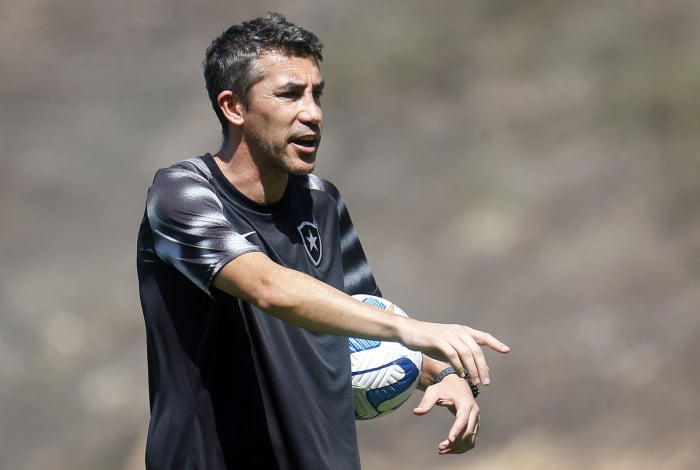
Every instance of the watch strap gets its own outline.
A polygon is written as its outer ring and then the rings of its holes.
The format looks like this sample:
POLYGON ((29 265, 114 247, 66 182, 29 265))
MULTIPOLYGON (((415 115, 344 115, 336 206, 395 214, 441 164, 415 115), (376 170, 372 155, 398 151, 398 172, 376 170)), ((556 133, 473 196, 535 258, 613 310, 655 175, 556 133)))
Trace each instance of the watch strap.
MULTIPOLYGON (((451 374, 457 374, 456 370, 451 366, 444 368, 435 378, 434 383, 436 384, 443 380, 447 376, 451 374)), ((472 393, 475 399, 479 394, 479 390, 478 386, 474 385, 468 372, 464 369, 464 374, 465 374, 464 378, 468 383, 471 389, 472 393)))

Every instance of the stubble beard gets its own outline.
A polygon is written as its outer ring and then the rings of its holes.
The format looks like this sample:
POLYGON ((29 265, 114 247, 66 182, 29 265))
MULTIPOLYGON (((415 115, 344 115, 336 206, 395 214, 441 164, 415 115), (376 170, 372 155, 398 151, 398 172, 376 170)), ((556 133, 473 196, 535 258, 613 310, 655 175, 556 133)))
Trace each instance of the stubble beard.
POLYGON ((290 149, 290 144, 288 139, 282 140, 278 142, 272 142, 257 134, 250 134, 251 139, 250 151, 253 159, 261 170, 261 172, 273 173, 301 176, 309 174, 314 171, 316 154, 314 154, 314 161, 310 163, 306 161, 297 155, 290 155, 290 153, 297 153, 290 149), (297 160, 302 161, 306 165, 310 165, 310 168, 299 168, 291 164, 297 160))

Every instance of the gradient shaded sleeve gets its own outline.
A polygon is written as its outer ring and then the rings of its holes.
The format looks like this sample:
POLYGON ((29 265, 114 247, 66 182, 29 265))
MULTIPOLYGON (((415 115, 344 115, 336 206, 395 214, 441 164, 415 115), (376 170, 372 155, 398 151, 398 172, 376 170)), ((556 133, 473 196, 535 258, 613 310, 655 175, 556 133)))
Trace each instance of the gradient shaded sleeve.
POLYGON ((362 246, 357 232, 353 225, 344 200, 338 189, 331 182, 313 175, 309 175, 308 182, 310 188, 324 192, 333 200, 336 206, 340 232, 340 246, 343 268, 345 293, 352 295, 357 294, 382 295, 378 287, 362 246))
POLYGON ((157 172, 148 195, 146 212, 153 235, 156 254, 165 262, 172 265, 205 292, 211 295, 211 283, 220 269, 230 261, 243 254, 261 250, 239 233, 229 220, 225 217, 222 203, 210 181, 203 175, 185 165, 177 165, 157 172))

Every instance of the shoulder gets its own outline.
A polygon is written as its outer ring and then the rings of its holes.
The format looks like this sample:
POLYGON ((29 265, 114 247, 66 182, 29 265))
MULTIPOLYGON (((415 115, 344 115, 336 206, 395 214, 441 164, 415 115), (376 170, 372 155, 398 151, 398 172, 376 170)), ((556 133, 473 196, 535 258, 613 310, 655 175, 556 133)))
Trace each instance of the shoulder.
POLYGON ((215 189, 212 173, 202 157, 184 160, 157 171, 148 192, 148 208, 152 209, 156 207, 167 209, 202 201, 218 200, 215 189))
POLYGON ((155 175, 149 193, 163 193, 167 194, 178 193, 189 187, 207 186, 210 187, 213 185, 213 176, 211 171, 202 157, 198 157, 180 161, 166 168, 162 168, 157 171, 155 175))
POLYGON ((171 184, 175 183, 198 182, 211 182, 213 177, 211 171, 204 161, 202 157, 198 157, 180 161, 166 168, 159 169, 156 173, 153 182, 153 186, 158 186, 164 183, 171 184))

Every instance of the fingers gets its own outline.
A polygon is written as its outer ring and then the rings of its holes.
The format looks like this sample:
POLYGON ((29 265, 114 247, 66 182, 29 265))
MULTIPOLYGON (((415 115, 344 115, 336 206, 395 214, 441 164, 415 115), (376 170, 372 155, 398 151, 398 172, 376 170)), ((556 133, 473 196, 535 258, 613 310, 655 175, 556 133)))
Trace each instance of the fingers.
POLYGON ((476 342, 472 339, 471 344, 469 344, 469 357, 465 369, 469 374, 472 380, 475 385, 489 385, 490 383, 489 371, 483 351, 476 342))
POLYGON ((471 335, 474 340, 480 345, 489 347, 494 350, 505 354, 510 351, 510 347, 496 338, 492 335, 488 333, 481 331, 472 329, 471 335))
MULTIPOLYGON (((446 354, 448 360, 456 371, 466 371, 475 385, 485 384, 486 385, 490 384, 489 369, 482 349, 471 336, 454 338, 449 345, 452 355, 446 354)), ((464 373, 459 375, 464 378, 464 373)))
POLYGON ((491 381, 484 353, 480 346, 487 346, 501 353, 506 353, 510 351, 510 347, 500 341, 488 333, 466 327, 470 334, 461 344, 457 343, 453 345, 459 357, 462 367, 458 368, 453 364, 456 370, 466 370, 470 376, 474 385, 489 385, 491 381))
POLYGON ((410 328, 400 335, 401 341, 410 347, 421 350, 428 355, 440 360, 446 360, 457 371, 467 371, 474 385, 489 385, 491 381, 487 364, 482 346, 486 346, 502 353, 510 352, 510 347, 488 333, 462 325, 449 325, 420 322, 406 323, 410 328))
POLYGON ((467 452, 475 447, 478 435, 479 427, 479 415, 478 411, 473 410, 469 415, 469 421, 467 425, 461 428, 456 427, 457 422, 450 431, 451 435, 454 430, 458 433, 454 436, 450 435, 446 440, 442 442, 438 445, 438 453, 442 455, 449 454, 457 454, 467 452))
POLYGON ((413 413, 423 414, 437 405, 447 408, 454 414, 454 420, 447 434, 447 438, 438 444, 438 454, 453 454, 466 452, 474 447, 479 426, 480 414, 479 407, 473 397, 466 382, 455 375, 448 375, 442 381, 427 388, 419 406, 413 413))
POLYGON ((451 443, 453 443, 459 439, 464 433, 473 428, 474 424, 469 422, 470 419, 474 420, 476 417, 472 417, 472 413, 467 413, 458 411, 455 416, 455 419, 452 426, 449 431, 447 440, 451 443))

